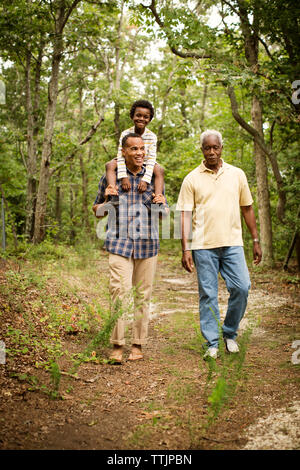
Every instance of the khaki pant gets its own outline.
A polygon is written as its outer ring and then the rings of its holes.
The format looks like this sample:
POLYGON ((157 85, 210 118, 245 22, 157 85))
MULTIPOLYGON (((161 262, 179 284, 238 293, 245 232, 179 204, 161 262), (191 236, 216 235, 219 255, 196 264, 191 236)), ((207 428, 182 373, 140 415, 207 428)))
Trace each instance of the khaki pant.
POLYGON ((130 299, 133 297, 134 309, 134 318, 132 336, 132 344, 142 345, 146 344, 148 335, 149 313, 149 307, 157 260, 157 256, 149 258, 143 259, 126 258, 115 254, 109 253, 110 283, 110 292, 113 304, 119 299, 121 301, 124 314, 118 319, 112 333, 110 342, 120 346, 125 344, 126 309, 129 308, 130 299), (132 287, 134 287, 134 291, 132 295, 132 287))

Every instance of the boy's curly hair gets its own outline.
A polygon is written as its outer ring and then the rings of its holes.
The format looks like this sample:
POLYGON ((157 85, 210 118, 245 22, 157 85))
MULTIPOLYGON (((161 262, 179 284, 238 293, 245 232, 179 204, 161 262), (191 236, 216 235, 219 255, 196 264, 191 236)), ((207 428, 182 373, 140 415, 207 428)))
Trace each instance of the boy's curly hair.
POLYGON ((135 110, 138 107, 146 108, 149 109, 150 113, 150 120, 152 120, 154 116, 154 109, 152 105, 149 101, 145 100, 136 100, 132 105, 130 111, 130 117, 133 118, 135 110))

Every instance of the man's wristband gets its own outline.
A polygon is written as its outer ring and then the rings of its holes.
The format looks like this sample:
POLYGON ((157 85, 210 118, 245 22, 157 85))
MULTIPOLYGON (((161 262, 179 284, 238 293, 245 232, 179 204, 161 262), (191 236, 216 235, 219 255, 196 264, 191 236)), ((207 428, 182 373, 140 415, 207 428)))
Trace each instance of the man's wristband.
POLYGON ((259 243, 259 239, 258 238, 254 238, 253 241, 253 243, 259 243))
POLYGON ((182 251, 183 253, 187 251, 191 251, 191 249, 183 249, 182 251))

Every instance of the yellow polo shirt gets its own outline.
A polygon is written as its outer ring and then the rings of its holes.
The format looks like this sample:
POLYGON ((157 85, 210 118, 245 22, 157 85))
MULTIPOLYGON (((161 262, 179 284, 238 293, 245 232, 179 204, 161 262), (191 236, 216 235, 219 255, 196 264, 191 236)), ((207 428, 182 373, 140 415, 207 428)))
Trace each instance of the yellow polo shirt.
POLYGON ((226 163, 222 159, 222 165, 217 174, 204 166, 204 161, 196 168, 187 175, 183 181, 177 203, 176 210, 183 211, 193 211, 192 226, 192 236, 191 249, 207 249, 228 246, 243 246, 240 210, 240 206, 247 206, 252 205, 253 201, 245 173, 241 169, 226 163))

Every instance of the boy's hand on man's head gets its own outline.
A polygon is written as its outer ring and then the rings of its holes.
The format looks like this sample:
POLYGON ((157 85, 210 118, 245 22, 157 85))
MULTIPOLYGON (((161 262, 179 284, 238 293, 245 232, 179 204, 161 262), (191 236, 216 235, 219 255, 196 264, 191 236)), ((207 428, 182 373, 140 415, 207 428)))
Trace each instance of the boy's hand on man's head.
POLYGON ((147 182, 144 181, 140 181, 139 185, 138 186, 138 190, 140 193, 144 193, 142 192, 146 191, 148 185, 147 182))
POLYGON ((124 177, 126 178, 122 178, 121 183, 121 184, 123 191, 127 191, 126 192, 130 190, 131 189, 131 185, 128 177, 124 177))

